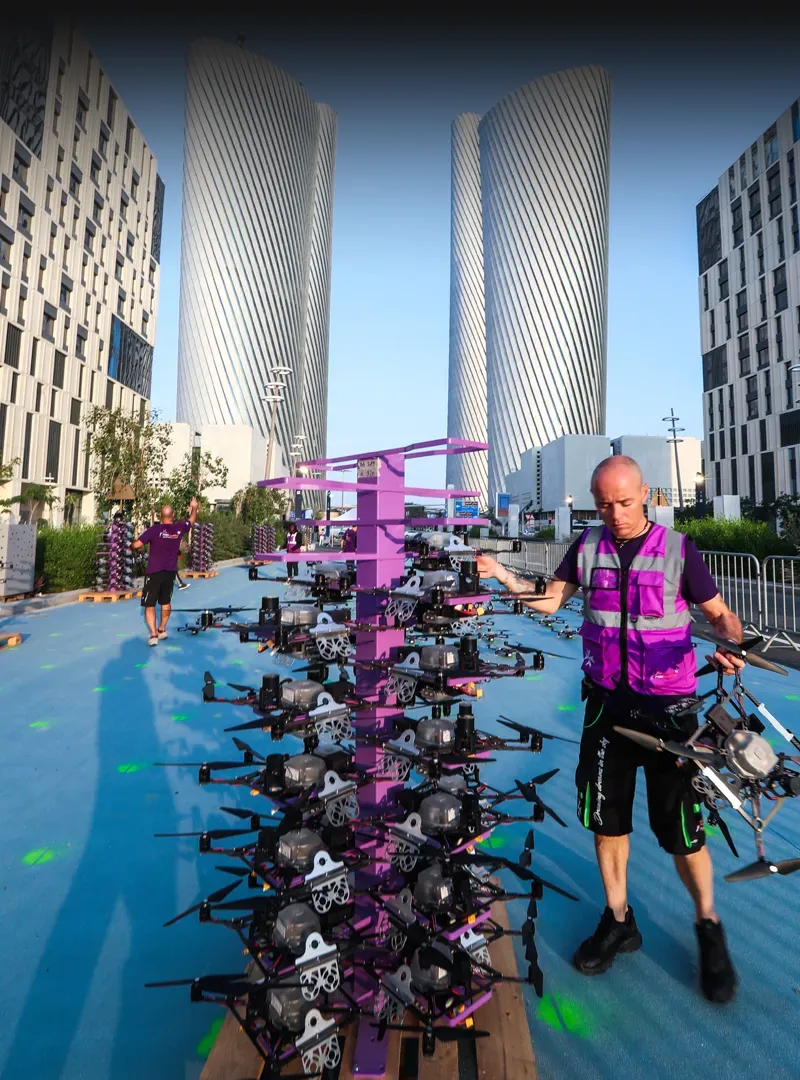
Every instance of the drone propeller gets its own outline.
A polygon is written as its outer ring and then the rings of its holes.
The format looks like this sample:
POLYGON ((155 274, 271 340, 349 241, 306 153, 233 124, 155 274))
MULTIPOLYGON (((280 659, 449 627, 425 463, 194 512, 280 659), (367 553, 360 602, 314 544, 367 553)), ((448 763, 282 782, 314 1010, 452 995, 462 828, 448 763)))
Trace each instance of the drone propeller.
POLYGON ((250 754, 264 762, 267 760, 263 755, 256 751, 245 742, 234 736, 233 741, 235 745, 241 752, 250 754))
POLYGON ((545 739, 563 741, 578 745, 578 740, 569 739, 561 736, 546 733, 539 730, 512 720, 501 714, 497 722, 506 727, 517 732, 524 737, 523 741, 527 741, 527 738, 540 737, 545 739))
POLYGON ((213 770, 218 770, 239 769, 249 767, 248 763, 241 761, 224 761, 198 762, 159 762, 153 763, 159 767, 177 766, 184 767, 206 767, 213 770))
POLYGON ((236 807, 219 807, 220 811, 243 820, 250 820, 254 817, 259 817, 262 815, 255 814, 251 811, 236 807))
POLYGON ((235 613, 246 611, 252 611, 257 609, 250 607, 235 607, 227 605, 225 606, 210 606, 192 609, 173 609, 173 613, 199 613, 210 612, 214 614, 235 613))
POLYGON ((528 782, 522 782, 516 779, 514 783, 527 802, 529 802, 541 808, 542 811, 550 816, 563 827, 567 827, 566 823, 557 813, 544 803, 538 795, 535 789, 537 783, 544 783, 560 770, 556 769, 537 777, 528 782))
POLYGON ((251 872, 249 868, 245 866, 230 866, 216 865, 215 869, 229 874, 236 877, 241 878, 247 877, 251 872))
MULTIPOLYGON (((192 906, 163 924, 164 928, 170 926, 196 911, 200 910, 204 903, 214 904, 222 900, 238 887, 240 881, 235 881, 230 884, 225 886, 211 894, 204 900, 192 906)), ((241 972, 236 977, 241 979, 241 972)))
POLYGON ((634 730, 614 725, 613 730, 637 743, 647 749, 655 751, 667 749, 664 741, 658 737, 634 730))
POLYGON ((556 892, 574 901, 578 901, 577 897, 544 879, 521 865, 507 858, 485 854, 472 854, 466 853, 462 856, 452 857, 452 861, 462 864, 472 863, 494 867, 505 867, 515 874, 520 880, 533 882, 556 892))
POLYGON ((254 688, 249 686, 238 684, 228 683, 227 685, 231 688, 250 695, 254 695, 258 692, 254 688))
POLYGON ((763 636, 754 636, 741 642, 736 642, 730 639, 714 635, 709 639, 717 646, 737 657, 754 666, 783 675, 789 675, 786 670, 766 659, 761 655, 752 651, 755 646, 763 642, 763 636))
POLYGON ((697 744, 681 743, 673 741, 668 741, 663 744, 663 749, 678 756, 704 764, 710 764, 719 759, 720 755, 714 748, 703 744, 697 744))
POLYGON ((221 839, 226 839, 235 836, 245 835, 257 831, 253 829, 217 829, 195 832, 184 832, 161 834, 153 834, 157 838, 180 838, 205 836, 212 840, 221 839))
POLYGON ((775 874, 786 876, 800 870, 800 858, 794 858, 775 863, 766 859, 760 859, 750 865, 725 876, 724 881, 729 882, 738 882, 749 881, 769 877, 775 874))
MULTIPOLYGON (((209 989, 211 993, 215 991, 207 984, 218 985, 228 985, 242 982, 242 973, 240 971, 234 974, 210 976, 204 976, 197 978, 185 978, 144 983, 145 988, 162 988, 197 985, 202 989, 209 989)), ((254 984, 246 984, 250 987, 254 984)))
POLYGON ((263 717, 252 721, 250 721, 223 729, 226 732, 253 730, 267 730, 271 725, 272 718, 263 717))

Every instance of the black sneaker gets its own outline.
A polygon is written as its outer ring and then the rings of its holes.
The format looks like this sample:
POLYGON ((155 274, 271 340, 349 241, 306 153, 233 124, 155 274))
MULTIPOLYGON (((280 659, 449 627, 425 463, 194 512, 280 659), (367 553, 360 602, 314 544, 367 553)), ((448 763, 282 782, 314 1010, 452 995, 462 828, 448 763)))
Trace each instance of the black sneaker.
POLYGON ((702 993, 706 999, 712 1002, 722 1004, 729 1002, 735 995, 738 984, 737 976, 729 955, 722 925, 709 919, 703 919, 696 926, 700 958, 700 980, 702 993))
POLYGON ((583 975, 595 975, 605 973, 612 965, 617 953, 629 953, 638 950, 642 944, 642 937, 636 924, 632 908, 628 907, 624 923, 617 921, 611 909, 606 907, 594 934, 580 945, 573 958, 573 964, 583 975))

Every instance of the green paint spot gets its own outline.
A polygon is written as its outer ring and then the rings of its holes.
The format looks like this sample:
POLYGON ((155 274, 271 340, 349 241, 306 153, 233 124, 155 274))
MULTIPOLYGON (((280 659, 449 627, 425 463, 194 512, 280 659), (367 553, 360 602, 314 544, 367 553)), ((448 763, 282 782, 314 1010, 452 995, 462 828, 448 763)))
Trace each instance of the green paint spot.
POLYGON ((174 652, 182 651, 182 647, 174 645, 169 645, 165 647, 167 651, 174 652))
POLYGON ((224 1017, 220 1017, 214 1020, 206 1034, 202 1038, 198 1044, 196 1049, 196 1053, 203 1058, 207 1058, 223 1025, 224 1017))
POLYGON ((117 772, 122 774, 135 773, 149 767, 149 762, 140 761, 138 762, 134 762, 124 763, 117 766, 117 772))
POLYGON ((213 714, 213 718, 217 719, 221 718, 223 714, 221 712, 217 712, 219 713, 213 714))
POLYGON ((563 704, 557 706, 558 711, 574 711, 579 707, 574 704, 563 704))
POLYGON ((50 728, 51 724, 50 720, 39 720, 41 721, 36 721, 29 724, 30 728, 42 730, 46 730, 50 728))
POLYGON ((46 665, 41 665, 41 670, 47 670, 52 669, 56 666, 53 664, 44 664, 46 665))
POLYGON ((231 666, 241 666, 243 665, 243 661, 239 660, 233 660, 235 661, 231 661, 231 666))
POLYGON ((524 676, 525 679, 529 681, 538 681, 542 678, 541 674, 529 674, 524 676))
POLYGON ((106 691, 111 688, 108 686, 100 686, 93 688, 93 693, 102 693, 106 691))
POLYGON ((493 849, 499 849, 507 846, 507 841, 493 834, 488 837, 477 842, 480 844, 487 846, 493 849))
POLYGON ((95 651, 100 646, 85 646, 87 647, 83 647, 83 651, 95 651))
POLYGON ((55 632, 48 635, 51 637, 56 637, 63 636, 61 632, 55 632))
POLYGON ((56 857, 56 852, 52 849, 43 848, 41 849, 35 849, 23 856, 22 861, 23 865, 28 866, 42 865, 51 861, 56 857))
POLYGON ((714 838, 720 836, 720 831, 718 827, 711 825, 707 822, 704 824, 704 829, 706 836, 714 838))
POLYGON ((186 722, 189 718, 189 714, 173 714, 171 718, 173 722, 182 723, 186 722))
POLYGON ((146 667, 148 666, 148 662, 142 662, 135 664, 136 669, 141 669, 146 667))
POLYGON ((785 696, 787 700, 796 701, 800 701, 800 695, 792 694, 787 694, 785 696))
POLYGON ((578 1003, 562 995, 548 994, 539 1003, 537 1007, 537 1015, 540 1020, 556 1031, 568 1032, 581 1038, 588 1038, 591 1032, 590 1022, 578 1003))

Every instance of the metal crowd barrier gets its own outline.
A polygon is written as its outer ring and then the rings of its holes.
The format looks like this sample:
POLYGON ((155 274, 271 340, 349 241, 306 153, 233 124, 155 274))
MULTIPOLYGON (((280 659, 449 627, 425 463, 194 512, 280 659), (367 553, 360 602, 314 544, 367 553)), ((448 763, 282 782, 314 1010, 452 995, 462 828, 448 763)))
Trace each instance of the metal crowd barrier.
MULTIPOLYGON (((800 610, 800 556, 768 556, 762 564, 753 554, 740 552, 701 551, 703 558, 731 610, 737 614, 746 630, 758 632, 766 638, 762 652, 776 645, 800 650, 800 610)), ((495 553, 501 548, 501 561, 514 569, 551 577, 569 549, 569 543, 561 543, 523 540, 521 553, 508 552, 508 541, 489 538, 480 540, 480 547, 488 553, 495 553)))

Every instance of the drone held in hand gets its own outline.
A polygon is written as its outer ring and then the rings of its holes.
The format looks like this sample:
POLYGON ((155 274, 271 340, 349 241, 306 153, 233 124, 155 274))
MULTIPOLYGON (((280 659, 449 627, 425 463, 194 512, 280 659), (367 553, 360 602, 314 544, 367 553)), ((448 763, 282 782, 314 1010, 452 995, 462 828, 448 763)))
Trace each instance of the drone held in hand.
MULTIPOLYGON (((800 795, 800 756, 776 750, 765 735, 764 719, 791 748, 800 753, 800 742, 742 682, 742 668, 736 668, 731 689, 726 691, 723 673, 710 664, 697 673, 702 675, 717 671, 717 686, 692 705, 688 713, 699 714, 707 698, 715 699, 693 733, 684 741, 661 738, 622 727, 615 727, 616 731, 647 748, 676 755, 688 767, 695 766, 694 785, 709 811, 709 824, 719 827, 734 855, 739 855, 721 810, 733 808, 754 832, 757 857, 755 862, 725 876, 727 882, 749 881, 778 874, 784 876, 800 870, 800 857, 773 862, 765 854, 764 831, 787 800, 800 795), (756 708, 748 712, 748 703, 756 708)), ((761 638, 752 638, 740 643, 725 639, 714 639, 717 645, 753 666, 784 675, 787 671, 752 650, 761 638)))

